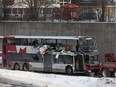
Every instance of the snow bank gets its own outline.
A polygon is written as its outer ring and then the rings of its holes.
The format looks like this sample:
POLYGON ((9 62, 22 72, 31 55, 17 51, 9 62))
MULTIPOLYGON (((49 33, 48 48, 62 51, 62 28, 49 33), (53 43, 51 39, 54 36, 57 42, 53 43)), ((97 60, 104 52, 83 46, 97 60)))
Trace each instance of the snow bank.
POLYGON ((33 84, 37 86, 44 87, 116 87, 116 78, 98 78, 90 77, 74 76, 58 75, 53 74, 37 73, 30 72, 18 71, 14 71, 10 70, 0 69, 0 77, 8 78, 9 79, 13 80, 22 81, 26 83, 33 84))

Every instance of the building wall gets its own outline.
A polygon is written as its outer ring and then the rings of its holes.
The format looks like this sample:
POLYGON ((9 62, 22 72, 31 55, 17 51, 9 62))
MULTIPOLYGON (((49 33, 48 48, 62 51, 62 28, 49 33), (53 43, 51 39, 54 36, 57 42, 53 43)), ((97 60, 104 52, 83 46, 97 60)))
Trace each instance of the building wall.
POLYGON ((36 22, 10 22, 4 23, 6 22, 1 22, 0 25, 0 35, 45 35, 50 36, 48 35, 53 36, 51 35, 56 36, 74 36, 85 35, 89 36, 96 37, 96 39, 97 41, 100 54, 101 62, 104 58, 104 53, 108 52, 112 52, 116 54, 116 28, 115 30, 116 26, 116 23, 46 23, 40 22, 42 23, 36 22))

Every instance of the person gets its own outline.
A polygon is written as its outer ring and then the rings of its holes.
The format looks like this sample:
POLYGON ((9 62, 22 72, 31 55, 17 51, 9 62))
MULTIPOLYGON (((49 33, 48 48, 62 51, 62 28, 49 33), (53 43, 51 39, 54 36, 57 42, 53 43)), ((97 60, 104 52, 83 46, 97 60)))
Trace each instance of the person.
POLYGON ((89 47, 87 45, 85 40, 84 42, 81 38, 79 44, 79 51, 84 52, 88 52, 89 51, 89 47))

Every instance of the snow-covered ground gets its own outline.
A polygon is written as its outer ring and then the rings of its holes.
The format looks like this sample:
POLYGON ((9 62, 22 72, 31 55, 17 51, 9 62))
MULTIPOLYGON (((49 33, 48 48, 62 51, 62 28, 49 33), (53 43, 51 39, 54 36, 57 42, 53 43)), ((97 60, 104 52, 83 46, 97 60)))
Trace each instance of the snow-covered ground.
MULTIPOLYGON (((0 69, 0 77, 17 81, 20 81, 24 83, 32 84, 38 87, 116 87, 116 78, 96 78, 92 77, 78 76, 71 76, 54 74, 38 73, 31 72, 17 71, 2 69, 0 69)), ((4 85, 3 87, 5 87, 4 85)))

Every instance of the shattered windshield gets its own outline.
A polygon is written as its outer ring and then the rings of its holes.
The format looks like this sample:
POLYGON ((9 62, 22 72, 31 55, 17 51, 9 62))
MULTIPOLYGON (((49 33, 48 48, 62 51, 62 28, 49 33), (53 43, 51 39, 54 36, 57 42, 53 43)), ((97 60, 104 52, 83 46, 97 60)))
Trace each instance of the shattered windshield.
POLYGON ((82 39, 79 41, 80 47, 80 51, 85 52, 90 52, 94 50, 95 50, 95 40, 92 38, 85 38, 87 39, 82 39))
POLYGON ((92 38, 89 39, 88 37, 86 40, 86 44, 90 52, 91 51, 95 49, 95 40, 92 38))

